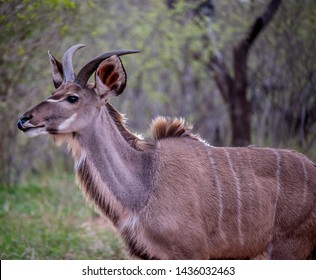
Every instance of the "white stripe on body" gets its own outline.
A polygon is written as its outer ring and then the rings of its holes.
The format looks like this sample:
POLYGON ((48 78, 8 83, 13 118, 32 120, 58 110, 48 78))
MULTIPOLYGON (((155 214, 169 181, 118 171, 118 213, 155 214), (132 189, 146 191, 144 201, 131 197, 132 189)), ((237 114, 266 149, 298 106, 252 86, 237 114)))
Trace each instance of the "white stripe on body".
POLYGON ((225 233, 222 227, 223 215, 223 197, 221 188, 220 181, 218 177, 217 171, 216 171, 214 159, 212 157, 211 150, 213 148, 211 148, 209 149, 208 150, 208 154, 213 172, 214 172, 215 184, 216 189, 218 194, 219 200, 219 207, 218 224, 220 236, 223 240, 224 241, 226 241, 227 238, 225 233))
POLYGON ((232 174, 235 180, 236 191, 237 195, 237 220, 238 232, 239 240, 242 245, 244 244, 244 238, 241 227, 241 222, 242 216, 241 212, 242 204, 242 198, 241 191, 240 180, 235 171, 233 167, 232 159, 231 158, 229 154, 228 149, 224 149, 225 153, 227 157, 230 168, 232 172, 232 174))
POLYGON ((273 149, 267 149, 269 150, 275 154, 276 158, 276 170, 275 174, 276 180, 276 194, 274 210, 273 224, 275 224, 275 220, 276 216, 277 206, 280 194, 281 188, 281 181, 280 177, 281 171, 281 164, 280 166, 281 161, 281 157, 278 151, 273 149))
POLYGON ((300 163, 301 163, 304 175, 304 184, 303 189, 304 187, 303 194, 303 203, 305 206, 307 199, 307 188, 308 176, 307 171, 305 166, 305 162, 300 158, 299 159, 300 163))

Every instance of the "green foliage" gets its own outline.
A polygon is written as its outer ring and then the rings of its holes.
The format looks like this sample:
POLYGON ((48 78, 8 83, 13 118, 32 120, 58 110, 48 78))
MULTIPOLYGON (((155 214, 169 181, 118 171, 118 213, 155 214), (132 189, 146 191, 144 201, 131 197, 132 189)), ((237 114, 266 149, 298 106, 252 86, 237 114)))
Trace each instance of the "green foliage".
POLYGON ((15 42, 18 37, 20 41, 24 41, 28 38, 42 36, 46 24, 52 24, 56 21, 59 22, 63 20, 63 13, 71 14, 76 12, 78 8, 76 2, 69 0, 57 0, 53 1, 47 0, 39 0, 33 1, 26 0, 22 1, 7 1, 7 3, 3 5, 1 10, 3 13, 0 19, 0 24, 3 28, 0 37, 0 42, 7 41, 9 46, 12 40, 15 42))
MULTIPOLYGON (((230 132, 226 108, 213 80, 213 75, 208 66, 215 50, 220 52, 231 71, 233 49, 269 1, 214 1, 216 10, 215 20, 211 21, 193 14, 201 1, 178 0, 174 9, 168 9, 163 1, 150 0, 116 1, 92 0, 7 0, 0 3, 0 176, 0 258, 5 259, 57 259, 124 258, 121 243, 109 228, 85 204, 78 189, 73 186, 73 178, 54 178, 47 170, 69 169, 69 158, 63 150, 57 150, 47 138, 27 139, 16 127, 17 118, 29 108, 50 95, 53 89, 47 54, 49 48, 59 60, 67 47, 81 42, 88 46, 74 57, 75 70, 97 54, 110 49, 141 49, 141 54, 122 57, 128 76, 128 85, 123 95, 113 101, 130 119, 131 130, 146 132, 150 121, 156 115, 182 116, 193 123, 202 137, 212 144, 225 145, 229 143, 230 132), (40 171, 48 179, 30 179, 29 175, 37 177, 40 171)), ((253 143, 261 145, 296 148, 315 157, 314 153, 316 140, 316 99, 315 94, 316 74, 316 2, 312 0, 294 1, 284 1, 271 23, 262 33, 251 50, 249 60, 248 94, 252 104, 253 143)))
MULTIPOLYGON (((25 186, 17 186, 14 188, 0 187, 0 259, 123 259, 127 257, 122 250, 122 242, 114 232, 109 224, 92 211, 86 204, 79 189, 74 184, 74 178, 71 176, 58 177, 54 179, 33 179, 32 182, 25 186)), ((54 178, 54 174, 49 174, 50 178, 54 178)))
MULTIPOLYGON (((265 8, 269 1, 214 1, 216 17, 212 20, 194 14, 201 1, 177 0, 174 9, 168 9, 164 1, 149 0, 117 1, 91 0, 87 1, 73 0, 10 0, 0 2, 0 62, 4 67, 0 67, 0 183, 13 186, 25 178, 25 172, 38 172, 40 166, 45 165, 44 169, 54 168, 56 162, 64 161, 63 153, 55 150, 46 138, 27 140, 16 128, 16 121, 21 113, 49 95, 53 91, 47 53, 48 48, 59 60, 68 46, 82 42, 88 46, 74 57, 75 70, 101 52, 111 49, 141 49, 141 54, 122 57, 128 76, 128 85, 123 95, 115 101, 117 107, 131 118, 132 130, 146 132, 151 118, 157 115, 182 116, 193 122, 199 133, 211 143, 229 145, 229 121, 225 105, 214 82, 209 66, 214 51, 220 52, 232 74, 232 53, 235 45, 244 36, 255 19, 265 8)), ((316 6, 313 0, 296 1, 290 0, 283 3, 270 25, 264 30, 251 50, 248 63, 249 69, 249 97, 252 103, 253 114, 252 121, 254 142, 259 145, 267 143, 273 146, 288 146, 288 139, 293 139, 292 143, 308 152, 312 150, 315 142, 314 108, 316 103, 313 92, 315 81, 315 62, 316 6)))

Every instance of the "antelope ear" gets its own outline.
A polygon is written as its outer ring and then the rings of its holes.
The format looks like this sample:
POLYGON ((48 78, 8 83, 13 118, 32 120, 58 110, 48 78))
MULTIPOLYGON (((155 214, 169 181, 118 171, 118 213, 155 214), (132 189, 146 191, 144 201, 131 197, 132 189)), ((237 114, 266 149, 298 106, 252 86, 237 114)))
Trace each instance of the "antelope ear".
POLYGON ((121 94, 125 88, 127 79, 125 70, 121 61, 118 56, 113 55, 102 62, 99 66, 96 71, 95 79, 95 83, 96 93, 103 99, 108 99, 114 96, 117 96, 121 94))
POLYGON ((63 70, 61 62, 59 62, 48 50, 49 59, 52 70, 52 72, 53 82, 56 89, 62 84, 63 80, 63 70))

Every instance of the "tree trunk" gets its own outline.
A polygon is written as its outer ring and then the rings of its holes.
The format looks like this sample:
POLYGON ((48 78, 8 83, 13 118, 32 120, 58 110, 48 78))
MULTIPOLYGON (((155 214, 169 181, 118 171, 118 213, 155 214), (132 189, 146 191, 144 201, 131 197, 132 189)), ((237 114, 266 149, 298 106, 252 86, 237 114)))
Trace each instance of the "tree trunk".
MULTIPOLYGON (((249 98, 247 95, 247 62, 249 50, 252 45, 259 34, 270 21, 277 10, 282 0, 271 0, 263 14, 257 18, 247 33, 247 34, 235 47, 233 51, 233 75, 230 74, 227 67, 224 59, 220 52, 217 49, 207 64, 207 67, 214 71, 214 78, 229 111, 232 135, 231 146, 248 146, 251 142, 251 106, 249 98)), ((207 18, 212 21, 215 15, 215 7, 212 0, 204 0, 199 3, 193 12, 194 16, 198 16, 200 18, 207 18)), ((204 43, 208 46, 211 40, 216 45, 215 39, 210 32, 209 34, 209 38, 204 38, 204 43)), ((167 7, 173 10, 176 0, 166 0, 167 7)), ((194 56, 196 59, 200 58, 200 55, 195 53, 194 56)))
POLYGON ((249 50, 260 33, 263 29, 271 20, 278 8, 282 0, 272 0, 263 14, 257 18, 249 30, 246 37, 237 44, 233 51, 233 66, 234 72, 232 77, 230 74, 224 60, 220 53, 216 53, 211 59, 210 65, 209 65, 214 72, 214 78, 229 111, 232 133, 232 146, 248 146, 251 142, 251 106, 249 98, 247 95, 247 62, 249 50))

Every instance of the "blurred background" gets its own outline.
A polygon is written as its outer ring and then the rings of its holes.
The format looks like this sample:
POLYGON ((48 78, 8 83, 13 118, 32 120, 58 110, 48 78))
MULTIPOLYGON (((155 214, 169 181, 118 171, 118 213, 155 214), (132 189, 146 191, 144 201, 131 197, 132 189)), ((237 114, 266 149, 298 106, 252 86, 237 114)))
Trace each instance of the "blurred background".
POLYGON ((87 1, 73 0, 0 0, 0 231, 0 258, 5 259, 117 259, 126 258, 121 241, 106 222, 87 206, 74 182, 72 159, 65 149, 56 148, 52 139, 46 136, 29 139, 18 130, 16 124, 20 115, 52 93, 53 87, 47 53, 49 49, 59 60, 67 48, 80 42, 87 46, 74 56, 74 65, 77 70, 90 59, 103 52, 113 49, 139 49, 142 53, 121 58, 128 74, 127 89, 112 104, 128 117, 128 126, 133 131, 142 133, 149 138, 149 123, 156 115, 181 116, 194 126, 194 131, 213 146, 243 146, 252 145, 294 149, 306 154, 312 160, 316 161, 316 95, 315 91, 316 75, 316 0, 269 1, 265 0, 162 0, 93 0, 87 1))

